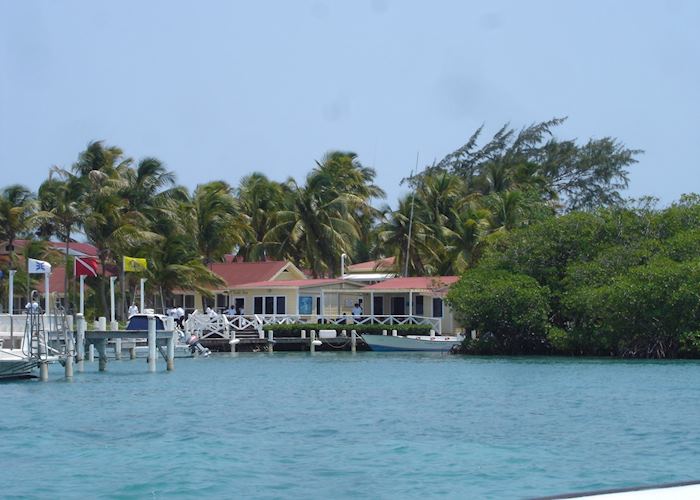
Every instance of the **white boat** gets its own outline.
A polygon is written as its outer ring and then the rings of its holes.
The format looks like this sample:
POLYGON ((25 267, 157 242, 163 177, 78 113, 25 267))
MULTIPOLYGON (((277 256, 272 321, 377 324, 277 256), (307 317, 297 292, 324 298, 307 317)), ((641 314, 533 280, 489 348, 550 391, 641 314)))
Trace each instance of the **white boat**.
POLYGON ((21 378, 27 378, 33 376, 32 370, 37 366, 37 360, 29 356, 20 349, 0 348, 0 379, 21 378))
POLYGON ((362 338, 372 351, 402 351, 449 352, 454 346, 458 346, 464 340, 464 336, 416 336, 414 335, 402 336, 367 334, 363 334, 362 338))

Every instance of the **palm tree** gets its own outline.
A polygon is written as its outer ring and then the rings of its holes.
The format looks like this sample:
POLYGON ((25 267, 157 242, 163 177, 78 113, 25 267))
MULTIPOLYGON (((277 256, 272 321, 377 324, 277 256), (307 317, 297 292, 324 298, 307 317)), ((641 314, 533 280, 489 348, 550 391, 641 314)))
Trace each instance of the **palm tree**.
POLYGON ((251 229, 250 237, 241 248, 239 252, 246 260, 256 261, 270 257, 273 251, 273 247, 264 241, 265 236, 276 224, 277 212, 283 208, 285 192, 281 184, 270 180, 262 173, 256 172, 242 178, 237 192, 241 212, 247 216, 251 229))
POLYGON ((221 286, 225 283, 204 264, 198 252, 197 243, 194 237, 196 225, 196 220, 193 215, 190 203, 172 200, 167 201, 168 207, 163 207, 156 213, 156 217, 153 221, 153 230, 163 237, 163 242, 152 246, 148 252, 149 266, 147 273, 150 282, 159 293, 161 300, 161 307, 165 309, 166 296, 170 296, 175 288, 200 291, 203 295, 208 295, 212 286, 221 286))
POLYGON ((376 248, 376 223, 383 215, 382 211, 372 206, 372 201, 385 198, 385 192, 375 184, 376 171, 372 168, 364 166, 360 163, 356 154, 352 152, 332 151, 325 155, 321 162, 317 162, 315 172, 334 180, 332 194, 336 197, 343 194, 348 195, 349 211, 357 228, 358 236, 348 253, 351 259, 356 262, 367 260, 375 256, 372 250, 376 248))
POLYGON ((277 213, 277 225, 266 234, 264 241, 276 247, 279 255, 292 260, 311 270, 314 277, 333 275, 339 267, 340 254, 349 253, 358 237, 356 222, 350 212, 350 207, 358 202, 358 197, 348 194, 337 194, 334 187, 334 179, 326 172, 314 171, 307 176, 306 185, 300 188, 293 179, 287 182, 288 195, 286 208, 277 213))
POLYGON ((378 239, 385 251, 385 255, 392 255, 396 257, 397 266, 399 270, 408 269, 408 275, 416 275, 435 274, 442 250, 443 245, 430 224, 426 224, 424 214, 428 212, 420 197, 413 198, 412 193, 400 199, 398 209, 394 212, 389 212, 378 228, 378 239), (410 251, 409 248, 409 230, 410 232, 410 251), (411 214, 413 210, 413 219, 411 222, 411 214))
POLYGON ((41 236, 45 237, 56 236, 65 243, 64 261, 65 265, 65 277, 64 286, 66 305, 68 302, 69 252, 69 245, 72 240, 72 231, 80 228, 83 216, 83 207, 81 201, 83 193, 83 184, 79 177, 66 170, 53 166, 48 179, 39 187, 38 196, 41 210, 35 216, 42 222, 37 232, 41 236), (59 178, 53 178, 54 173, 59 178))
POLYGON ((12 185, 4 188, 0 193, 0 239, 7 241, 7 247, 9 251, 11 265, 15 267, 16 261, 15 256, 14 243, 18 236, 29 232, 33 224, 32 217, 36 207, 35 200, 31 192, 26 187, 19 185, 12 185))
POLYGON ((207 265, 215 261, 220 261, 224 255, 233 251, 235 247, 244 244, 247 236, 251 231, 246 216, 240 211, 237 200, 233 197, 231 188, 225 181, 214 181, 209 183, 198 185, 193 195, 191 205, 193 213, 196 219, 195 237, 199 251, 207 265))

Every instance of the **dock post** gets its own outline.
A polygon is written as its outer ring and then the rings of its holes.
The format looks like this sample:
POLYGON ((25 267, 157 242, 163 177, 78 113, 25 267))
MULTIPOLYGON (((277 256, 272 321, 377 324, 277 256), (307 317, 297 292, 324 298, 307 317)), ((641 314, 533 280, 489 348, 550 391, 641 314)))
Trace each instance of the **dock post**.
POLYGON ((310 351, 311 353, 315 353, 315 342, 316 334, 315 330, 311 330, 310 333, 310 351))
POLYGON ((39 362, 40 374, 40 380, 44 382, 49 380, 48 379, 48 362, 46 361, 41 361, 39 362))
POLYGON ((156 372, 156 323, 155 316, 149 314, 148 319, 148 372, 156 372))
POLYGON ((306 330, 301 330, 300 337, 301 335, 301 339, 306 339, 306 330))
POLYGON ((77 369, 80 374, 84 371, 85 345, 85 335, 86 323, 83 314, 78 314, 77 321, 77 347, 76 351, 77 369))
POLYGON ((173 331, 171 337, 167 341, 167 370, 170 371, 174 370, 174 365, 175 345, 176 337, 177 333, 173 331))
MULTIPOLYGON (((121 350, 122 338, 114 338, 114 344, 115 360, 121 360, 121 350)), ((117 321, 110 321, 110 331, 118 331, 119 325, 117 321)))
POLYGON ((73 363, 75 354, 74 349, 73 332, 68 330, 66 338, 66 356, 64 370, 65 368, 65 378, 69 380, 73 379, 73 363))
POLYGON ((107 339, 103 339, 98 342, 99 364, 99 371, 106 371, 107 363, 107 339))
POLYGON ((383 329, 382 331, 382 335, 385 336, 387 336, 387 330, 383 329))
POLYGON ((268 333, 268 349, 267 349, 269 353, 273 353, 274 349, 274 335, 273 330, 269 330, 268 333))
POLYGON ((398 330, 394 329, 392 331, 392 336, 396 337, 397 335, 397 331, 398 330))
POLYGON ((356 330, 353 329, 351 332, 351 351, 352 353, 356 353, 357 339, 357 334, 356 330))
POLYGON ((134 341, 129 349, 129 351, 130 359, 132 360, 136 359, 136 342, 134 338, 134 341))
POLYGON ((88 361, 90 362, 94 362, 95 356, 95 347, 93 343, 90 343, 88 347, 88 361))

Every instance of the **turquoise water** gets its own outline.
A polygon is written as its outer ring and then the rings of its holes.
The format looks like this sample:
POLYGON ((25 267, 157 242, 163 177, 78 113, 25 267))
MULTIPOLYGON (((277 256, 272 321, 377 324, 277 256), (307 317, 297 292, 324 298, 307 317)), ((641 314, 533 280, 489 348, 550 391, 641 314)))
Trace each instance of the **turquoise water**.
POLYGON ((60 365, 52 368, 50 382, 25 381, 0 384, 0 453, 4 480, 0 496, 82 498, 169 497, 308 498, 408 498, 431 497, 470 498, 519 498, 584 490, 700 479, 700 363, 524 358, 481 358, 420 354, 340 353, 256 353, 176 361, 176 371, 147 374, 145 360, 110 362, 107 373, 98 373, 94 362, 70 384, 61 379, 60 365))

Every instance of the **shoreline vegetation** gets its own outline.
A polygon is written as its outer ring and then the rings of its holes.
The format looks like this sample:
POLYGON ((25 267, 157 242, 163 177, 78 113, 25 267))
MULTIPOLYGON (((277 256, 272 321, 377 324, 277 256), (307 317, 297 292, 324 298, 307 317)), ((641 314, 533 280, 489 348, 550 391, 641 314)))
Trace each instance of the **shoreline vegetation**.
MULTIPOLYGON (((461 148, 403 180, 407 191, 394 208, 382 203, 386 193, 375 184, 376 170, 363 165, 353 152, 331 151, 314 164, 302 183, 292 178, 277 183, 258 171, 243 177, 237 187, 218 179, 190 189, 177 185, 175 177, 158 158, 130 159, 120 148, 98 141, 89 143, 70 167, 52 167, 36 194, 17 184, 0 190, 0 240, 6 241, 9 256, 0 265, 0 270, 17 269, 16 292, 24 295, 29 278, 18 263, 20 257, 42 259, 65 267, 69 304, 77 302, 70 255, 51 251, 46 241, 87 241, 96 247, 101 274, 88 280, 87 314, 107 315, 107 275, 121 274, 122 256, 148 258, 147 293, 157 307, 165 307, 176 288, 204 292, 222 283, 209 267, 231 253, 247 261, 289 260, 314 277, 332 277, 340 274, 340 257, 344 252, 352 263, 395 256, 397 272, 411 276, 462 275, 447 297, 465 331, 477 330, 479 339, 465 341, 463 352, 481 354, 550 354, 664 358, 669 357, 700 357, 700 197, 690 193, 663 210, 655 207, 655 199, 625 200, 619 192, 628 186, 628 171, 643 151, 629 148, 609 137, 581 142, 556 138, 554 131, 565 120, 557 118, 518 129, 506 125, 485 141, 480 127, 461 148), (13 243, 20 239, 30 240, 16 253, 13 243)), ((126 291, 134 289, 137 278, 127 275, 126 291)), ((0 298, 6 304, 8 289, 2 286, 0 298)), ((129 301, 119 299, 118 310, 124 311, 129 301)))

